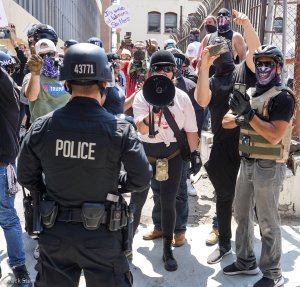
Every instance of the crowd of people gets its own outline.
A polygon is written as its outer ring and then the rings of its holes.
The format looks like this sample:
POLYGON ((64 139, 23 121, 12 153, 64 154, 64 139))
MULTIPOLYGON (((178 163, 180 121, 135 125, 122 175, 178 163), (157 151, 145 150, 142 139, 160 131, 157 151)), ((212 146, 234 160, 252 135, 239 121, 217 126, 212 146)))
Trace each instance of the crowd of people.
MULTIPOLYGON (((132 286, 133 280, 128 263, 134 255, 131 246, 150 187, 153 193, 154 206, 152 213, 154 228, 143 235, 145 241, 163 237, 162 260, 167 271, 175 271, 180 266, 173 254, 173 248, 184 245, 189 210, 188 195, 197 196, 190 177, 197 174, 202 166, 200 154, 201 130, 207 130, 209 120, 214 138, 209 160, 204 165, 216 194, 216 215, 213 221, 213 227, 206 241, 208 245, 219 245, 207 259, 207 264, 216 264, 231 252, 231 228, 232 210, 238 225, 236 232, 236 261, 222 270, 225 275, 256 274, 261 270, 263 277, 255 283, 254 287, 281 287, 284 283, 280 267, 281 249, 280 217, 278 211, 278 200, 284 178, 291 137, 292 121, 297 102, 292 90, 280 82, 284 60, 281 50, 273 45, 262 45, 248 17, 242 13, 221 8, 216 16, 208 15, 203 22, 207 34, 201 41, 199 28, 190 29, 190 43, 185 52, 180 51, 174 39, 166 40, 162 49, 156 39, 132 42, 131 33, 126 33, 117 52, 104 52, 102 40, 92 36, 84 44, 72 39, 64 41, 63 54, 57 52, 58 35, 52 26, 44 24, 34 25, 28 32, 28 45, 18 43, 14 25, 9 25, 11 41, 17 56, 12 56, 5 50, 0 52, 0 224, 4 231, 9 262, 15 277, 15 286, 28 287, 32 285, 25 263, 25 256, 21 225, 14 206, 15 195, 18 190, 17 182, 29 191, 38 215, 39 230, 35 230, 38 244, 35 250, 37 276, 34 286, 77 286, 82 269, 88 286, 123 287, 132 286), (253 248, 253 235, 254 217, 256 217, 261 231, 262 247, 260 262, 256 261, 253 248), (232 29, 232 21, 243 28, 243 36, 232 29), (130 203, 124 200, 122 193, 131 193, 130 203), (21 126, 28 131, 25 136, 20 133, 21 126)), ((288 86, 292 88, 293 74, 289 73, 288 86)), ((292 46, 288 55, 291 60, 294 56, 292 46)))

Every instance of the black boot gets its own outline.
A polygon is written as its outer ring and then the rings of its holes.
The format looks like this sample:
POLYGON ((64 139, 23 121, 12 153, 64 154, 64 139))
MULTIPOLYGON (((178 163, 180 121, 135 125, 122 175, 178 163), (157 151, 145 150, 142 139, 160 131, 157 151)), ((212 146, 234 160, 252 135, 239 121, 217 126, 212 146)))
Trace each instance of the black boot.
POLYGON ((15 278, 15 282, 13 285, 13 287, 32 287, 32 283, 30 277, 29 278, 29 273, 25 265, 21 265, 21 266, 14 267, 12 268, 15 278))
POLYGON ((172 237, 171 239, 167 238, 164 238, 163 243, 164 243, 163 252, 163 260, 165 264, 165 269, 168 271, 176 271, 178 267, 177 263, 173 256, 172 249, 172 237))

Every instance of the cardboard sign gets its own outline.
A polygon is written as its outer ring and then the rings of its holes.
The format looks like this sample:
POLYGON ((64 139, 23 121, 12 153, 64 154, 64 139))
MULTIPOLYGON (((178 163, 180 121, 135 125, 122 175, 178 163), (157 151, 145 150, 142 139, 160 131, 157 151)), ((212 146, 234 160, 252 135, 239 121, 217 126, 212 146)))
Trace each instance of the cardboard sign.
POLYGON ((0 27, 6 27, 8 26, 8 22, 7 17, 5 13, 4 7, 2 1, 3 0, 0 0, 0 27))
POLYGON ((123 27, 129 23, 130 21, 130 16, 128 10, 122 5, 112 5, 105 10, 104 16, 104 20, 106 24, 110 27, 114 29, 117 29, 123 27))

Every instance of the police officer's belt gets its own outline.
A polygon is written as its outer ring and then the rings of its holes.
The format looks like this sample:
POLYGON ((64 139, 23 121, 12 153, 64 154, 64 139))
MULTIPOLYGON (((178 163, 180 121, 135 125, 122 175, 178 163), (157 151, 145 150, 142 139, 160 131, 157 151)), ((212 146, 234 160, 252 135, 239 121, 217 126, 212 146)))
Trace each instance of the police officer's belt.
MULTIPOLYGON (((56 221, 65 222, 83 222, 82 213, 82 208, 66 208, 60 207, 59 210, 58 214, 56 218, 56 221)), ((104 213, 101 217, 100 225, 101 224, 106 224, 107 222, 107 211, 104 211, 104 213)))
MULTIPOLYGON (((172 154, 165 159, 170 160, 174 158, 181 153, 180 149, 177 150, 172 154)), ((155 164, 157 159, 158 159, 158 158, 150 156, 147 157, 150 164, 155 164)))

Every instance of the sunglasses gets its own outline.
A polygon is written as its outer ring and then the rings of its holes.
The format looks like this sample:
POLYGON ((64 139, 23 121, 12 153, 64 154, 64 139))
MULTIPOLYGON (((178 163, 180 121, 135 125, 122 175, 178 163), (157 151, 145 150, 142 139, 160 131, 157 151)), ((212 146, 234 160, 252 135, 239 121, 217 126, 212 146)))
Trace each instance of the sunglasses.
POLYGON ((273 61, 256 61, 255 66, 258 68, 264 67, 271 68, 272 68, 277 64, 273 61))
POLYGON ((230 15, 227 13, 218 13, 217 16, 226 16, 230 18, 230 15))
POLYGON ((167 66, 153 66, 152 69, 154 72, 158 72, 163 71, 167 73, 173 72, 173 66, 169 66, 171 65, 167 66))
POLYGON ((42 58, 45 58, 46 56, 51 57, 55 57, 55 52, 48 52, 50 53, 40 54, 38 55, 42 58))

